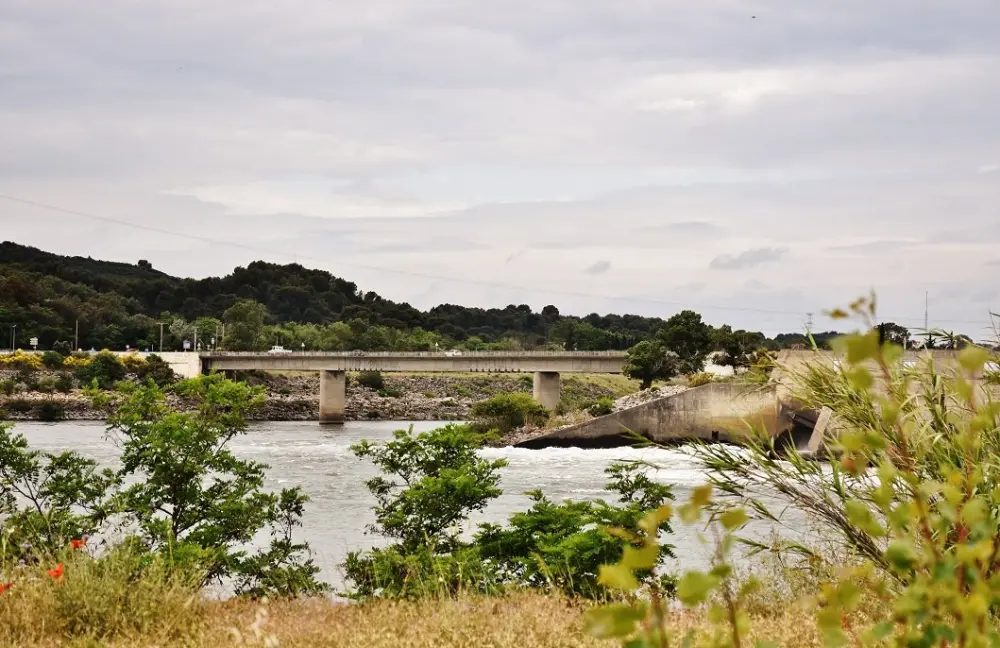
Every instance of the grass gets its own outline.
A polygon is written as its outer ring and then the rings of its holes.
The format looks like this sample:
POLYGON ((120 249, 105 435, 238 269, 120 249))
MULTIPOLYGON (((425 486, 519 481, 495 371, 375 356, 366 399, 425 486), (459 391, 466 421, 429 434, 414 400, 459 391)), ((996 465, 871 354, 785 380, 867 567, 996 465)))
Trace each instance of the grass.
MULTIPOLYGON (((597 640, 587 635, 581 619, 587 604, 551 595, 532 593, 517 593, 495 598, 428 599, 416 601, 379 601, 362 604, 346 604, 320 600, 277 601, 266 603, 243 601, 197 603, 184 610, 159 611, 159 617, 173 616, 173 622, 150 625, 141 632, 121 625, 116 633, 67 633, 65 623, 53 617, 51 608, 39 608, 30 615, 32 632, 15 634, 10 627, 9 605, 0 607, 0 646, 39 648, 46 646, 151 648, 155 646, 186 646, 192 648, 221 648, 231 646, 265 646, 335 648, 464 648, 475 645, 496 648, 562 648, 614 646, 614 642, 597 640)), ((796 604, 751 613, 751 638, 768 639, 788 648, 818 648, 823 644, 809 611, 796 604)), ((711 632, 704 611, 675 611, 669 615, 668 626, 682 634, 688 630, 711 632)))

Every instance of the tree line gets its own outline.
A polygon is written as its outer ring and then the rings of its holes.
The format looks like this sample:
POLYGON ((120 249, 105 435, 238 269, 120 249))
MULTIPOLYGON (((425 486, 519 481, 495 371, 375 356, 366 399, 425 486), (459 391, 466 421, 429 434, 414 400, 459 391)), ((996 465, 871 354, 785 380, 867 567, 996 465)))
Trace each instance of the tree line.
MULTIPOLYGON (((0 245, 0 329, 18 348, 29 348, 29 339, 37 337, 39 348, 48 350, 60 341, 81 349, 182 350, 186 340, 192 348, 224 348, 232 350, 263 350, 275 344, 291 349, 427 351, 450 348, 477 350, 560 349, 571 350, 627 350, 667 329, 693 322, 688 310, 668 320, 657 317, 592 313, 583 317, 563 315, 554 304, 536 311, 524 304, 488 309, 443 303, 424 312, 406 303, 393 302, 327 272, 293 264, 281 265, 256 261, 223 277, 196 279, 175 278, 157 270, 146 260, 131 264, 57 255, 6 241, 0 245)), ((776 349, 810 345, 810 341, 801 333, 780 334, 770 339, 759 332, 735 331, 725 326, 714 330, 716 337, 734 333, 761 348, 776 349)), ((814 333, 815 342, 823 346, 836 332, 814 333)))

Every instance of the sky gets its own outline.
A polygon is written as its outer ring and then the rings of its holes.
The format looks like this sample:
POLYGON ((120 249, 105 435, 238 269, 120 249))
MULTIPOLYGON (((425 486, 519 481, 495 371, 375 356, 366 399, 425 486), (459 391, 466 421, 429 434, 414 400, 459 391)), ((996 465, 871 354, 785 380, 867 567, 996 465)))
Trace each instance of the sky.
POLYGON ((667 317, 685 307, 700 311, 709 322, 769 332, 801 330, 811 313, 815 328, 830 328, 822 312, 875 289, 882 318, 920 328, 927 298, 930 324, 982 338, 1000 299, 1000 10, 997 0, 510 0, 501 4, 460 0, 285 0, 149 1, 4 0, 0 5, 0 238, 59 253, 130 262, 145 258, 162 271, 191 278, 222 274, 257 259, 323 268, 388 298, 426 308, 441 303, 487 306, 556 304, 563 313, 618 312, 667 317))

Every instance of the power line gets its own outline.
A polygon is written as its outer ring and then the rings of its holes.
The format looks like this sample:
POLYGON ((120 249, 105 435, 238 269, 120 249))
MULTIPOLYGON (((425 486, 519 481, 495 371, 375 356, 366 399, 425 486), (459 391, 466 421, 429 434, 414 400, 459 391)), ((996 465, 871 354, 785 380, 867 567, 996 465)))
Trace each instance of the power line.
MULTIPOLYGON (((639 297, 626 297, 538 287, 528 287, 476 279, 455 277, 422 272, 396 269, 338 260, 340 265, 378 273, 383 273, 494 288, 520 292, 532 292, 553 295, 587 298, 704 310, 713 310, 799 317, 802 311, 794 311, 745 307, 687 303, 639 297)), ((297 260, 306 259, 325 264, 327 259, 275 249, 260 247, 142 224, 57 206, 0 192, 0 199, 41 209, 113 224, 154 233, 216 245, 221 245, 265 255, 277 254, 297 260)), ((941 319, 938 323, 950 323, 988 325, 986 321, 952 320, 941 319)), ((888 318, 898 322, 918 321, 918 318, 888 318)))

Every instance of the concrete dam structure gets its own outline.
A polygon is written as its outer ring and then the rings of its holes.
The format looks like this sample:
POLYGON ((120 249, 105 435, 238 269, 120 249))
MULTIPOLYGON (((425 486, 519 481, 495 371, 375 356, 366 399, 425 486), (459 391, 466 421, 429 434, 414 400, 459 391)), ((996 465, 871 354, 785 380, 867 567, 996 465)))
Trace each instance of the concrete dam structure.
POLYGON ((708 441, 735 442, 752 426, 776 436, 787 429, 790 422, 779 403, 774 385, 760 386, 726 382, 718 382, 697 387, 675 395, 668 396, 581 423, 546 432, 517 443, 518 447, 533 448, 556 447, 616 447, 636 444, 635 434, 657 444, 668 445, 696 439, 708 441))

